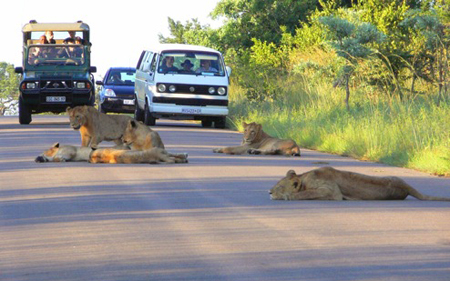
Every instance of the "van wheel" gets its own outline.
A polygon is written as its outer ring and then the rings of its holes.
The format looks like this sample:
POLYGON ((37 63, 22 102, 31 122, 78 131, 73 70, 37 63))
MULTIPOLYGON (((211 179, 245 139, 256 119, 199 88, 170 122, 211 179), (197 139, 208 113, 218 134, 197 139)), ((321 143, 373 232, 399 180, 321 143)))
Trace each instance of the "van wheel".
POLYGON ((214 127, 217 128, 221 129, 225 128, 226 122, 226 117, 220 117, 216 119, 214 123, 214 127))
POLYGON ((134 119, 138 121, 144 121, 144 111, 143 111, 140 109, 138 103, 137 105, 137 100, 135 100, 135 104, 134 119))
POLYGON ((204 119, 202 120, 201 121, 202 127, 208 128, 212 126, 212 120, 210 119, 204 119))
POLYGON ((31 111, 30 107, 23 102, 22 98, 19 98, 19 123, 22 124, 30 124, 31 120, 32 120, 31 111))
POLYGON ((145 108, 144 117, 144 124, 146 124, 148 126, 154 126, 156 122, 156 120, 151 114, 149 111, 148 105, 146 104, 145 108))

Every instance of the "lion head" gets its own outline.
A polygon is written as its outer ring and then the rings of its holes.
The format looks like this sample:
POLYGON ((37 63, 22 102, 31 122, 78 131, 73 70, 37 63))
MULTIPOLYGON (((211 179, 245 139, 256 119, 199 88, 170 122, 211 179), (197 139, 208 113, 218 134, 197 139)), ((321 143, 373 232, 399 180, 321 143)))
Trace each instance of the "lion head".
POLYGON ((248 124, 244 122, 243 123, 244 131, 242 144, 252 144, 257 142, 261 139, 263 134, 262 125, 254 122, 248 124))
POLYGON ((47 162, 52 161, 55 156, 59 150, 59 144, 58 142, 54 144, 53 143, 52 147, 45 151, 40 155, 36 157, 35 162, 47 162))
POLYGON ((89 108, 86 106, 77 106, 73 108, 67 107, 66 111, 69 117, 70 125, 74 130, 79 130, 82 126, 86 124, 88 120, 88 116, 89 108))
POLYGON ((122 138, 123 143, 127 145, 131 146, 136 139, 139 132, 138 131, 138 125, 139 125, 138 121, 132 120, 131 119, 128 123, 123 135, 122 138))
POLYGON ((282 179, 269 191, 270 197, 273 200, 290 200, 294 194, 300 192, 298 191, 302 190, 301 184, 301 180, 297 174, 293 170, 289 170, 284 178, 282 179))

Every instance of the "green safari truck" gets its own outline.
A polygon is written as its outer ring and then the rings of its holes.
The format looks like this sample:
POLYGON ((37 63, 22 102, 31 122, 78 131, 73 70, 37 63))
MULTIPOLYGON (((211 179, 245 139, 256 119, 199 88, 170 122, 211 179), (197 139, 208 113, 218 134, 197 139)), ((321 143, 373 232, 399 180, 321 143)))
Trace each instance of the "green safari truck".
POLYGON ((88 25, 80 21, 73 23, 38 23, 34 20, 23 26, 23 46, 22 67, 16 67, 15 72, 21 74, 19 105, 19 124, 29 124, 32 120, 32 114, 45 112, 60 113, 65 111, 67 107, 72 107, 80 105, 95 105, 95 83, 93 74, 97 68, 91 65, 91 53, 90 30, 88 25))

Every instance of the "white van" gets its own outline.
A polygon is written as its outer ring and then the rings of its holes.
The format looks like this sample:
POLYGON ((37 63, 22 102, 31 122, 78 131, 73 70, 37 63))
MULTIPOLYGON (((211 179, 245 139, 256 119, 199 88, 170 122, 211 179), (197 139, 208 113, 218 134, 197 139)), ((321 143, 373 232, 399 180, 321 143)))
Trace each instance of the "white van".
POLYGON ((226 67, 221 53, 211 48, 199 46, 176 44, 161 44, 158 48, 142 52, 136 68, 135 91, 135 119, 141 121, 148 125, 155 125, 155 119, 164 118, 184 120, 200 120, 203 127, 209 127, 214 123, 215 128, 224 128, 228 109, 228 91, 230 68, 226 67))

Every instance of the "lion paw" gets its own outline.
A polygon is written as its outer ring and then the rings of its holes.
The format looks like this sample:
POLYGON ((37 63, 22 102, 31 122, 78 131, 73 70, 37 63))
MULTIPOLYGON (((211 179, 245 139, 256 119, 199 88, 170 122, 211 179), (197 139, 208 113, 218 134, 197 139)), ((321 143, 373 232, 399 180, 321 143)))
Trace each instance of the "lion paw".
POLYGON ((261 151, 256 149, 248 149, 247 152, 248 154, 252 154, 257 155, 261 154, 261 151))

